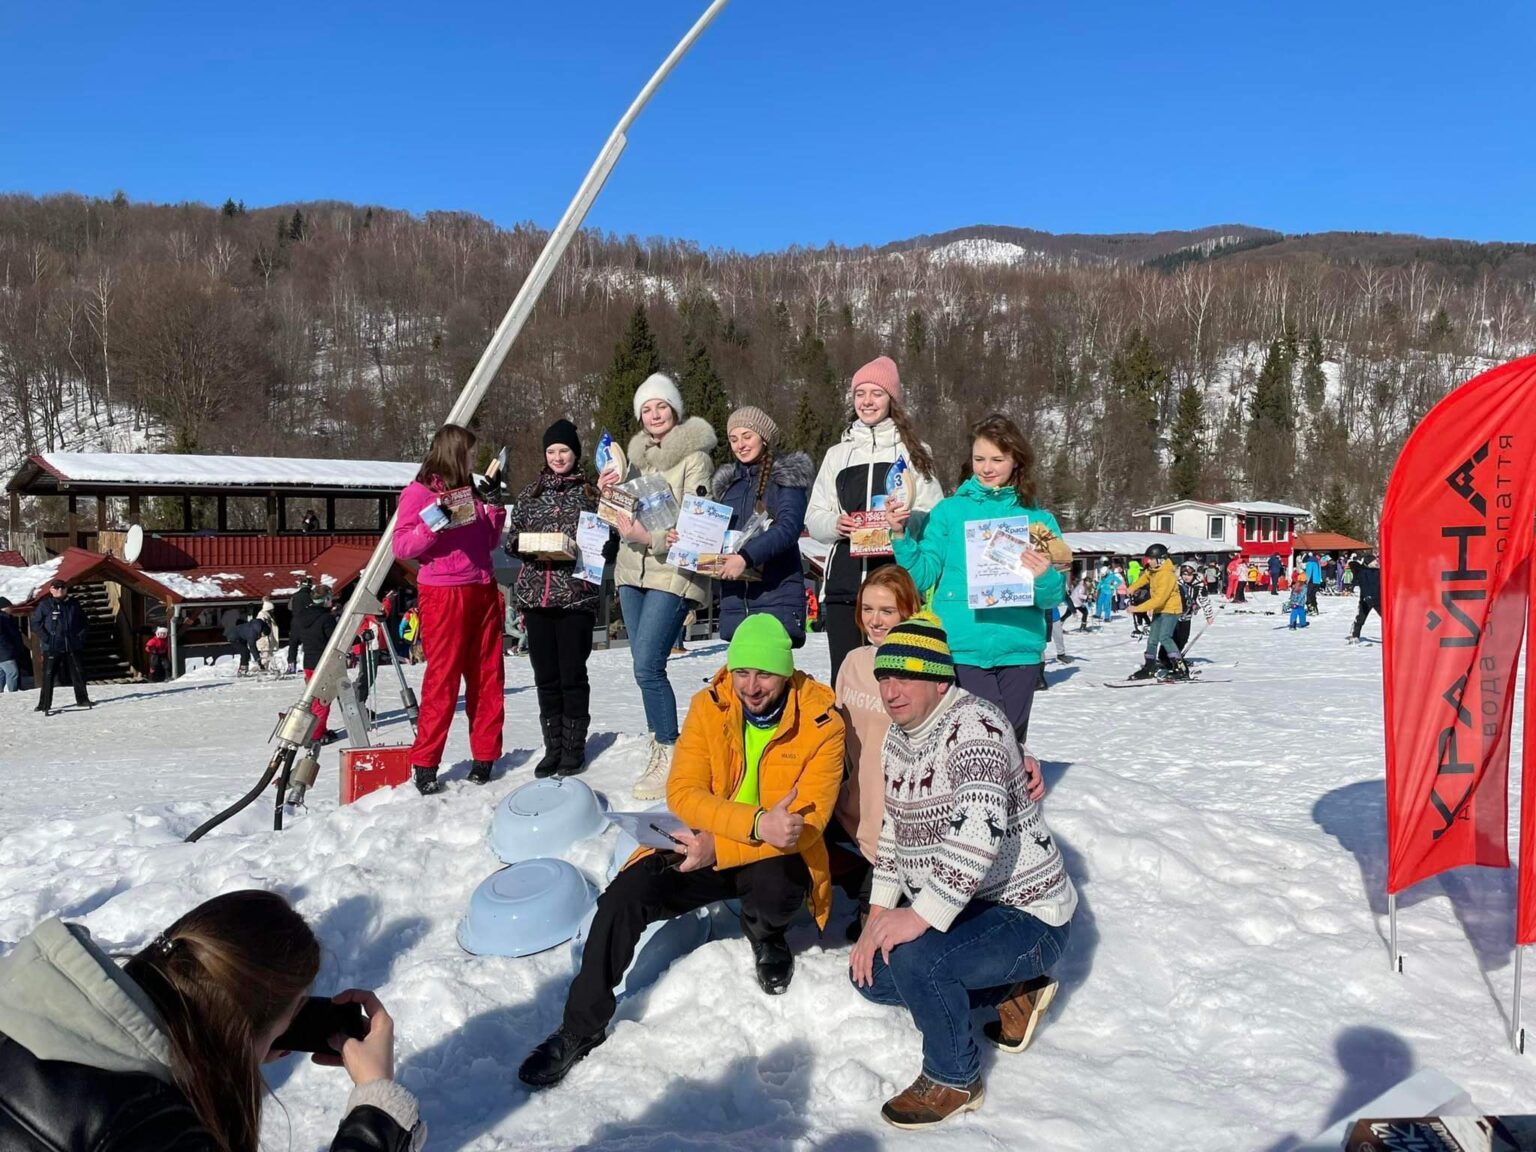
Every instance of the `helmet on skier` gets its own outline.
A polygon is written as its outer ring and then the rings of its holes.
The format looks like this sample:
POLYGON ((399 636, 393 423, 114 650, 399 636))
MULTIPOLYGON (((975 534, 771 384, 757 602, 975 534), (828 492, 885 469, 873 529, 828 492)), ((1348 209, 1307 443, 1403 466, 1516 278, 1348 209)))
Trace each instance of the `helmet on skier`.
POLYGON ((1161 543, 1154 543, 1147 548, 1144 554, 1148 559, 1157 560, 1166 560, 1169 554, 1167 547, 1161 543))
POLYGON ((1180 570, 1181 574, 1187 572, 1193 575, 1198 575, 1199 570, 1197 565, 1194 561, 1186 560, 1180 566, 1180 570))

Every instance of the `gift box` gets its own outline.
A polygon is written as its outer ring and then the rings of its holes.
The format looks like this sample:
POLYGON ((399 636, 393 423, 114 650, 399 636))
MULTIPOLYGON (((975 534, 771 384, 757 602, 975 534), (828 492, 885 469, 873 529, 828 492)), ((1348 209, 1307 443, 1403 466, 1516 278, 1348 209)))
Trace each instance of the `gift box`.
POLYGON ((577 557, 577 550, 574 540, 567 534, 560 532, 522 532, 518 534, 517 552, 542 560, 561 561, 574 561, 577 557))

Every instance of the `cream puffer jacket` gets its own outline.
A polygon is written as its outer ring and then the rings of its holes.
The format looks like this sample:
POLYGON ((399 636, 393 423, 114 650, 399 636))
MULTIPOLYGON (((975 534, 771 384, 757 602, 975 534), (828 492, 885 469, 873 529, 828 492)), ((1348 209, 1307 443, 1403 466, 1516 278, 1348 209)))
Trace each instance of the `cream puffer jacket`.
MULTIPOLYGON (((629 471, 624 479, 656 473, 667 481, 680 505, 684 495, 708 495, 714 466, 710 455, 719 441, 711 425, 697 417, 691 417, 674 428, 657 444, 643 430, 631 440, 628 451, 629 471)), ((672 593, 701 606, 709 602, 711 579, 680 570, 664 562, 669 551, 665 532, 654 533, 649 547, 621 539, 616 564, 616 584, 672 593)))

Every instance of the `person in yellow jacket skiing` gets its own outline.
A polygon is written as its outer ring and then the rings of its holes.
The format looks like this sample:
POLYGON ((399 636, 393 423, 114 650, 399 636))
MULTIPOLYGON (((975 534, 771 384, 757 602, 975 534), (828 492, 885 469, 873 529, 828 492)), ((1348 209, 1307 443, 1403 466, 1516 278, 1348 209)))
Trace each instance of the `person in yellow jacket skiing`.
POLYGON ((1130 594, 1143 587, 1149 588, 1149 595, 1143 602, 1131 604, 1131 613, 1145 613, 1149 622, 1143 666, 1127 678, 1133 680, 1155 679, 1159 671, 1159 649, 1166 651, 1169 663, 1166 679, 1188 680, 1188 670, 1173 634, 1183 610, 1177 571, 1170 560, 1166 546, 1155 542, 1145 552, 1146 563, 1140 575, 1127 589, 1130 594))

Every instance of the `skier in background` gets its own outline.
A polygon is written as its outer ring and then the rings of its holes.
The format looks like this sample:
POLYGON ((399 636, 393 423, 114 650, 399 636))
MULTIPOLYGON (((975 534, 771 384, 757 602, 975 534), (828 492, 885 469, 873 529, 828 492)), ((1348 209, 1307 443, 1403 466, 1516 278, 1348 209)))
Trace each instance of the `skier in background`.
POLYGON ((1318 610, 1317 597, 1322 584, 1322 570, 1315 553, 1308 553, 1304 565, 1304 576, 1306 584, 1306 609, 1309 614, 1316 614, 1318 610))
POLYGON ((1353 582, 1358 598, 1358 610, 1348 642, 1355 643, 1359 641, 1361 629, 1370 612, 1375 611, 1379 617, 1382 613, 1382 591, 1379 565, 1374 555, 1367 553, 1352 565, 1353 582))
POLYGON ((1290 630, 1308 627, 1308 601, 1315 586, 1308 581, 1304 570, 1296 569, 1292 574, 1288 604, 1290 630))
POLYGON ((1166 546, 1155 542, 1146 551, 1147 566, 1137 581, 1128 587, 1132 595, 1145 587, 1148 593, 1143 602, 1132 604, 1131 613, 1146 616, 1149 622, 1146 630, 1147 640, 1143 666, 1129 676, 1132 681, 1155 678, 1159 672, 1159 651, 1167 650, 1171 669, 1167 675, 1167 679, 1182 680, 1188 679, 1188 672, 1180 650, 1172 638, 1183 608, 1178 588, 1178 574, 1171 564, 1166 546))

